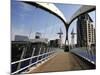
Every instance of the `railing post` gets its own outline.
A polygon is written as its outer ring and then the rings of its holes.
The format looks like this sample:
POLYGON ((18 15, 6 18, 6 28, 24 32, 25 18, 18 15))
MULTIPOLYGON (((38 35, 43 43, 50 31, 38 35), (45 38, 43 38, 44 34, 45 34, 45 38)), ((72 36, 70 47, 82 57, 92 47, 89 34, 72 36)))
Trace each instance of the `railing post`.
MULTIPOLYGON (((49 52, 48 51, 48 48, 46 48, 45 51, 45 53, 49 52)), ((47 55, 46 53, 45 56, 46 58, 47 56, 47 55)))
MULTIPOLYGON (((46 49, 44 47, 44 49, 42 54, 44 54, 46 49)), ((42 56, 41 60, 42 59, 44 55, 42 55, 42 56)))
MULTIPOLYGON (((51 50, 51 49, 50 47, 47 51, 48 54, 51 50)), ((46 55, 49 56, 49 54, 46 55)))
MULTIPOLYGON (((48 48, 46 47, 44 52, 47 53, 48 48)), ((44 59, 47 55, 46 53, 44 56, 44 59)))
POLYGON ((50 51, 50 55, 51 55, 53 51, 53 47, 50 51))
MULTIPOLYGON (((25 53, 26 50, 24 46, 23 50, 20 60, 24 58, 23 57, 25 53)), ((19 62, 18 65, 17 70, 19 70, 21 65, 21 62, 19 62)))
MULTIPOLYGON (((41 47, 38 54, 39 55, 40 55, 41 51, 41 47)), ((38 61, 40 56, 39 57, 38 55, 36 62, 38 61)))
MULTIPOLYGON (((31 57, 34 57, 33 56, 36 49, 34 47, 32 53, 31 57)), ((31 58, 29 64, 33 63, 32 62, 32 58, 31 58)))

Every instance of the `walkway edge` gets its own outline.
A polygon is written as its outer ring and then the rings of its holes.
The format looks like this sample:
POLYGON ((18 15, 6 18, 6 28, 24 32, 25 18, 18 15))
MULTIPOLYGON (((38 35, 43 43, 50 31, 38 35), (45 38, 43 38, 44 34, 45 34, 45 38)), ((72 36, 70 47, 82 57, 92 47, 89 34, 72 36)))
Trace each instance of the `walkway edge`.
POLYGON ((49 56, 51 58, 49 58, 46 60, 45 60, 42 62, 33 67, 31 67, 29 71, 25 72, 22 73, 24 74, 28 74, 32 71, 39 67, 51 59, 57 55, 57 53, 55 54, 52 56, 53 55, 49 56))

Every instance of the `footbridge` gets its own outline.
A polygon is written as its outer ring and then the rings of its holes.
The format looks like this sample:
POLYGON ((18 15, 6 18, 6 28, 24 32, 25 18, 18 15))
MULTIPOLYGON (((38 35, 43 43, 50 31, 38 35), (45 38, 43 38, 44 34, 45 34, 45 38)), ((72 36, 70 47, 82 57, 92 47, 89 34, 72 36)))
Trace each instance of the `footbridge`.
MULTIPOLYGON (((31 50, 32 52, 30 57, 25 59, 22 59, 17 61, 11 62, 11 70, 12 68, 11 74, 26 73, 31 74, 31 73, 48 72, 63 71, 78 70, 95 69, 96 61, 95 56, 92 52, 87 50, 87 48, 76 48, 72 49, 68 52, 64 52, 64 49, 60 48, 46 47, 40 48, 42 47, 37 48, 39 49, 37 55, 36 52, 36 47, 32 46, 31 50)), ((70 19, 70 21, 67 21, 63 13, 52 3, 43 3, 35 2, 31 0, 30 1, 24 0, 20 0, 18 1, 23 2, 29 4, 38 8, 40 8, 50 13, 51 14, 55 15, 57 17, 63 22, 66 29, 66 34, 65 45, 67 41, 68 43, 68 29, 70 25, 75 19, 81 15, 92 11, 96 9, 96 7, 94 6, 83 5, 80 9, 75 12, 70 19)), ((23 57, 24 51, 23 51, 21 57, 23 57)), ((24 50, 28 48, 24 47, 23 50, 24 50)), ((26 44, 25 42, 21 42, 21 43, 26 44)))

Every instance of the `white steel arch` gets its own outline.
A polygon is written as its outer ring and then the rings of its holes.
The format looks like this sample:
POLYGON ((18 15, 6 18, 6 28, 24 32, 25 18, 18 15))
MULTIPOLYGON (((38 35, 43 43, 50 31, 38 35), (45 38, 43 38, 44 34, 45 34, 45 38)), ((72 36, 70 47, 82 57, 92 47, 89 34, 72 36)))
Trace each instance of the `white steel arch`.
POLYGON ((87 13, 96 9, 96 6, 84 5, 77 10, 76 11, 72 16, 69 21, 66 21, 66 18, 65 18, 63 13, 52 3, 38 2, 33 1, 35 0, 17 0, 19 1, 23 1, 24 2, 32 5, 40 8, 47 11, 48 12, 49 12, 54 15, 58 17, 64 24, 66 28, 66 38, 65 43, 67 39, 68 41, 68 30, 70 25, 73 21, 74 20, 79 16, 83 14, 87 13))
POLYGON ((82 6, 74 13, 70 19, 71 20, 67 23, 70 24, 71 24, 73 20, 74 20, 79 16, 83 14, 87 13, 96 9, 96 6, 82 5, 84 6, 82 6))
POLYGON ((92 11, 96 9, 96 6, 86 5, 81 6, 77 11, 76 9, 76 11, 72 16, 69 21, 66 21, 66 19, 63 13, 63 12, 60 11, 59 8, 58 8, 52 3, 38 2, 34 2, 34 0, 17 0, 20 1, 24 1, 26 3, 30 3, 28 4, 34 5, 43 9, 53 14, 62 20, 66 27, 70 27, 69 26, 73 21, 74 20, 79 16, 85 13, 92 11))
POLYGON ((67 23, 66 19, 62 12, 52 3, 43 3, 35 2, 38 4, 42 6, 47 8, 49 10, 53 12, 59 16, 67 23))
POLYGON ((60 21, 61 19, 66 27, 67 23, 66 19, 64 15, 59 9, 60 8, 58 8, 52 3, 38 2, 34 2, 34 0, 28 0, 30 1, 26 0, 19 0, 17 1, 22 1, 29 4, 40 8, 45 10, 58 17, 59 19, 60 17, 60 21))

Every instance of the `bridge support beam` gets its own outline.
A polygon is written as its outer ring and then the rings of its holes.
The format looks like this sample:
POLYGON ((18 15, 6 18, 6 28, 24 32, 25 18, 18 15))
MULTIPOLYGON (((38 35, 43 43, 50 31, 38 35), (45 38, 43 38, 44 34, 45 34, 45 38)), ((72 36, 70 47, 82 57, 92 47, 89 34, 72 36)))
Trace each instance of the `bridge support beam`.
POLYGON ((68 33, 69 25, 66 25, 66 34, 65 43, 65 47, 64 51, 67 52, 71 49, 70 48, 68 37, 68 33))

